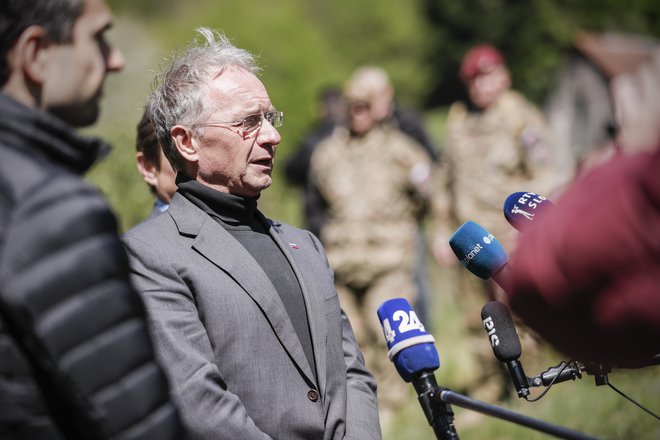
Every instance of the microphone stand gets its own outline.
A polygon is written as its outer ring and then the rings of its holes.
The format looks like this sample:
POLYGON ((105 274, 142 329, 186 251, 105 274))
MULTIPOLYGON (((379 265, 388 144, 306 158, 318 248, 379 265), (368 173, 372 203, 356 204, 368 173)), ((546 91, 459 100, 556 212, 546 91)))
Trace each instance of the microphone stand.
POLYGON ((450 404, 439 398, 441 389, 438 385, 433 372, 425 372, 413 381, 413 385, 418 395, 418 399, 423 409, 428 421, 434 432, 438 440, 460 440, 455 428, 453 422, 453 418, 454 414, 450 404))
POLYGON ((450 403, 455 405, 527 427, 560 438, 570 440, 596 440, 596 438, 570 429, 526 416, 522 414, 465 396, 439 386, 432 373, 423 373, 413 384, 418 394, 419 401, 423 408, 426 416, 438 439, 442 440, 453 439, 458 439, 453 422, 453 413, 450 403))

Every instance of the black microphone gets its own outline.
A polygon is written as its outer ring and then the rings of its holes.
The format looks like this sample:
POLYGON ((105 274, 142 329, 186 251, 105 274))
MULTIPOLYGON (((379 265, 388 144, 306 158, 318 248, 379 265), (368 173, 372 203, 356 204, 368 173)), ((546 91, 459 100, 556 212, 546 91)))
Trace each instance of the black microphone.
POLYGON ((554 384, 580 378, 585 367, 577 362, 563 362, 542 372, 538 375, 533 377, 527 377, 519 359, 521 355, 521 344, 510 313, 505 305, 496 301, 491 301, 483 306, 481 313, 483 325, 488 335, 490 344, 497 359, 506 364, 519 397, 528 397, 530 387, 550 386, 554 384))
POLYGON ((484 328, 488 335, 490 344, 497 359, 506 364, 519 397, 526 397, 529 393, 530 383, 519 360, 521 353, 521 344, 511 316, 506 306, 498 301, 492 301, 485 304, 482 309, 481 314, 482 321, 484 328))
POLYGON ((388 357, 394 364, 398 372, 405 381, 412 383, 418 395, 418 399, 429 423, 433 428, 437 438, 444 440, 458 440, 459 438, 453 423, 453 412, 449 403, 443 402, 439 397, 440 389, 435 379, 434 372, 440 365, 439 357, 434 344, 435 340, 433 336, 428 334, 407 300, 403 298, 395 298, 386 301, 379 307, 377 311, 388 347, 388 357))

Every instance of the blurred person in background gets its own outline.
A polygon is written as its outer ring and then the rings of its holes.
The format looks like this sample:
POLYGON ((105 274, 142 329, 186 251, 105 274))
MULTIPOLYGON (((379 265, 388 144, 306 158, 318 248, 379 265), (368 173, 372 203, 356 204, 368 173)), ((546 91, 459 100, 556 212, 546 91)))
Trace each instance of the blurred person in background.
POLYGON ((275 152, 281 138, 277 128, 283 123, 283 114, 275 109, 264 85, 256 75, 259 70, 253 55, 232 45, 226 37, 208 28, 199 28, 200 40, 172 60, 150 99, 149 111, 164 152, 177 173, 177 190, 166 212, 133 228, 124 235, 135 282, 151 314, 157 348, 164 360, 184 422, 196 439, 380 439, 375 381, 365 366, 349 322, 342 310, 332 281, 333 274, 319 240, 309 232, 267 218, 256 208, 261 192, 271 186, 275 152))
POLYGON ((176 184, 175 182, 176 174, 163 152, 159 142, 152 122, 146 108, 141 119, 137 126, 136 147, 136 163, 138 170, 145 181, 156 198, 153 208, 148 218, 151 218, 167 210, 172 197, 176 190, 176 184))
MULTIPOLYGON (((418 143, 428 155, 434 166, 440 163, 440 155, 437 147, 425 129, 422 117, 415 111, 402 105, 396 100, 394 87, 385 69, 373 66, 365 66, 358 69, 356 74, 371 78, 372 95, 371 114, 378 125, 383 126, 387 129, 397 129, 418 143)), ((420 320, 428 326, 427 331, 430 331, 431 317, 429 311, 432 296, 427 274, 428 248, 426 230, 420 224, 416 241, 414 270, 416 293, 413 304, 420 320)))
POLYGON ((309 195, 314 193, 308 189, 309 182, 308 178, 310 162, 313 152, 319 143, 331 134, 336 126, 344 123, 346 116, 346 109, 343 99, 341 88, 333 86, 328 86, 321 91, 318 104, 318 120, 312 129, 306 133, 297 149, 288 159, 285 164, 285 175, 289 182, 302 189, 305 228, 318 237, 326 216, 326 207, 313 203, 309 195))
MULTIPOLYGON (((438 149, 425 129, 422 118, 417 112, 403 106, 395 99, 395 89, 386 71, 380 67, 372 66, 363 66, 357 70, 355 74, 370 78, 370 85, 372 100, 370 113, 376 125, 382 126, 389 130, 395 129, 400 131, 414 140, 421 145, 433 163, 438 164, 440 157, 438 149)), ((429 310, 431 295, 427 272, 427 262, 428 258, 426 232, 421 226, 418 231, 415 253, 414 275, 417 288, 414 304, 416 311, 423 322, 430 324, 429 310)), ((313 233, 320 237, 320 231, 328 217, 328 206, 311 179, 305 174, 301 184, 305 185, 304 198, 306 218, 308 226, 313 233)), ((335 89, 332 93, 333 113, 335 117, 332 125, 326 124, 327 129, 323 131, 323 138, 327 137, 332 131, 330 127, 345 126, 348 110, 340 92, 335 89)), ((299 160, 295 162, 289 162, 287 172, 293 171, 292 165, 298 164, 296 169, 301 170, 296 174, 302 178, 302 163, 306 164, 303 170, 309 174, 309 160, 314 149, 319 143, 319 138, 316 142, 307 149, 308 153, 304 158, 307 162, 303 162, 300 154, 293 156, 299 160)))
POLYGON ((111 12, 103 0, 4 0, 0 5, 0 189, 0 439, 173 439, 181 436, 178 414, 169 398, 167 381, 154 356, 142 301, 129 283, 127 261, 118 238, 116 220, 101 194, 84 181, 82 175, 110 149, 102 140, 78 134, 73 127, 89 126, 97 120, 106 75, 123 69, 124 56, 105 39, 112 22, 111 12))
MULTIPOLYGON (((530 191, 548 196, 552 188, 554 164, 546 122, 541 111, 521 94, 511 88, 511 78, 502 53, 492 45, 473 46, 463 57, 460 68, 460 77, 468 92, 469 102, 455 102, 450 108, 446 126, 447 134, 443 158, 444 183, 449 199, 439 221, 443 230, 440 241, 434 246, 437 260, 450 266, 458 262, 448 245, 449 236, 467 220, 475 221, 492 233, 507 247, 514 243, 516 232, 505 220, 502 213, 502 204, 509 194, 519 191, 530 191)), ((476 398, 488 401, 496 401, 505 397, 512 388, 503 369, 484 340, 480 311, 486 301, 502 295, 493 283, 486 283, 461 267, 456 275, 458 283, 457 301, 465 317, 468 340, 473 361, 464 376, 466 392, 476 398)), ((535 345, 530 335, 521 331, 524 351, 529 351, 535 345)))
POLYGON ((364 353, 367 365, 374 374, 379 388, 378 398, 382 427, 386 429, 392 415, 405 403, 408 389, 387 357, 387 350, 376 311, 380 304, 393 296, 405 297, 412 303, 417 296, 414 272, 418 228, 431 207, 432 161, 422 146, 390 124, 382 124, 384 111, 391 111, 390 100, 385 102, 381 93, 382 85, 390 82, 381 68, 367 67, 356 70, 346 84, 344 94, 349 109, 348 126, 337 127, 329 138, 322 142, 313 153, 310 170, 310 181, 318 191, 318 195, 327 208, 327 220, 321 230, 321 240, 326 248, 329 261, 335 272, 335 282, 342 306, 353 324, 357 340, 364 353))

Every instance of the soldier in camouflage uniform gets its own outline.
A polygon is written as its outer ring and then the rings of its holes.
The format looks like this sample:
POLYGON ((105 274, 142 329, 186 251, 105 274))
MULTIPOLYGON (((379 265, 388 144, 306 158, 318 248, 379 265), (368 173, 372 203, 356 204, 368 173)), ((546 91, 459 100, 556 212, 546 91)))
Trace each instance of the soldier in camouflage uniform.
MULTIPOLYGON (((501 53, 490 45, 476 46, 466 54, 462 62, 460 74, 469 91, 470 103, 456 102, 449 109, 445 150, 445 182, 449 197, 449 207, 441 220, 444 230, 438 252, 440 261, 456 263, 456 258, 449 254, 447 243, 449 237, 460 225, 469 220, 475 221, 492 233, 508 249, 513 249, 517 233, 505 220, 502 209, 503 202, 509 194, 519 191, 529 191, 548 196, 553 186, 553 155, 549 147, 548 130, 542 113, 519 93, 510 89, 510 77, 501 53)), ((457 276, 457 299, 463 311, 468 330, 469 346, 477 367, 472 378, 465 377, 467 392, 474 397, 490 401, 499 400, 511 388, 510 379, 502 375, 502 370, 486 341, 480 318, 480 309, 487 300, 501 297, 495 285, 485 283, 461 267, 457 276)), ((529 355, 535 344, 524 341, 532 337, 519 329, 523 343, 523 352, 529 355)))
POLYGON ((384 73, 378 69, 361 69, 356 72, 348 83, 345 92, 349 108, 349 127, 338 127, 333 134, 318 146, 312 157, 310 179, 318 189, 319 195, 327 205, 328 219, 321 231, 321 238, 335 273, 335 282, 343 308, 351 320, 358 342, 365 355, 367 366, 377 379, 380 420, 384 425, 391 413, 404 402, 408 388, 387 358, 387 350, 376 312, 381 302, 394 297, 403 297, 412 302, 416 296, 413 268, 417 233, 421 221, 429 206, 429 191, 433 186, 431 182, 431 158, 420 145, 391 125, 380 124, 378 96, 374 92, 384 73))

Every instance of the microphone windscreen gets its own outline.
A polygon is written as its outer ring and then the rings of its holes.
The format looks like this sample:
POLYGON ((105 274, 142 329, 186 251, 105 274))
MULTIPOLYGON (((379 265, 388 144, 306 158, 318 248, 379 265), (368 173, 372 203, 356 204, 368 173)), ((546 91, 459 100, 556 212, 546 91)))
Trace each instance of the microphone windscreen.
POLYGON ((388 357, 394 364, 399 374, 406 382, 410 382, 419 374, 425 371, 433 371, 440 367, 439 356, 434 344, 435 340, 433 336, 428 333, 407 300, 403 298, 395 298, 386 301, 378 308, 377 312, 389 350, 388 357))
POLYGON ((534 219, 534 217, 545 210, 549 209, 554 206, 548 199, 533 192, 516 192, 507 197, 504 203, 503 208, 504 215, 507 221, 517 230, 522 232, 534 219))
POLYGON ((492 278, 494 274, 501 270, 508 261, 508 256, 504 248, 494 236, 481 226, 474 222, 468 221, 461 226, 451 237, 449 243, 451 248, 456 256, 467 269, 479 278, 486 279, 492 278))
POLYGON ((507 362, 517 360, 521 355, 521 344, 510 313, 507 307, 503 304, 497 301, 492 301, 485 304, 482 309, 481 315, 483 326, 489 337, 489 341, 496 357, 502 362, 507 362))

